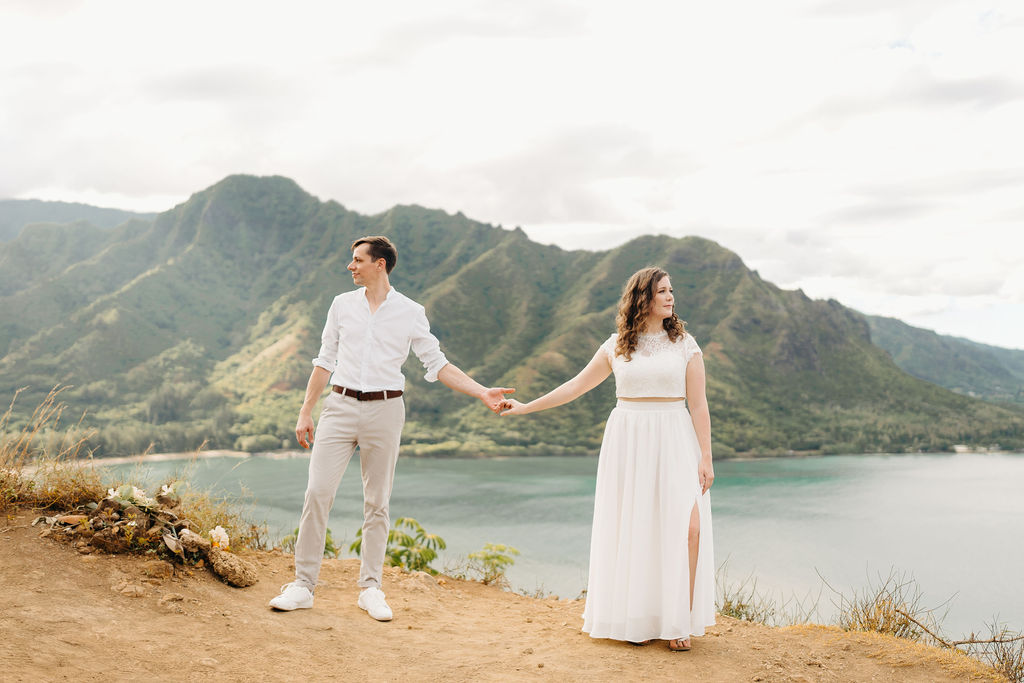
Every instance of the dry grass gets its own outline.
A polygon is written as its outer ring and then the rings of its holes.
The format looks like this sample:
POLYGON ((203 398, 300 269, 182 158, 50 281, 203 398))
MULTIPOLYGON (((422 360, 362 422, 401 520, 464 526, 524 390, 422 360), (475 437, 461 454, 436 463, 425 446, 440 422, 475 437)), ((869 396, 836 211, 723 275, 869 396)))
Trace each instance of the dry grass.
POLYGON ((253 522, 246 513, 251 503, 251 496, 244 492, 239 496, 226 496, 218 497, 206 491, 196 491, 189 488, 183 493, 181 506, 184 513, 197 529, 208 530, 220 525, 229 532, 232 549, 243 548, 262 550, 268 548, 268 530, 265 524, 253 522))
POLYGON ((26 424, 19 430, 9 431, 10 420, 20 390, 15 395, 0 420, 0 505, 5 510, 12 506, 24 506, 55 510, 70 509, 101 498, 104 490, 100 472, 93 466, 84 445, 93 434, 93 430, 84 428, 81 419, 69 428, 61 429, 60 422, 65 406, 58 400, 63 387, 54 387, 36 408, 26 424))
POLYGON ((987 627, 990 633, 989 637, 979 637, 972 633, 969 637, 953 640, 942 634, 941 624, 947 613, 937 614, 943 606, 928 608, 923 606, 921 592, 916 580, 893 571, 887 577, 848 597, 832 588, 837 595, 838 625, 845 630, 882 633, 912 641, 934 645, 963 653, 989 666, 1012 683, 1024 683, 1024 635, 994 621, 987 627))
MULTIPOLYGON (((59 423, 65 407, 58 397, 65 387, 55 387, 37 407, 23 427, 12 431, 9 427, 19 392, 15 394, 0 421, 0 513, 15 508, 30 508, 58 511, 79 510, 106 497, 108 486, 117 487, 126 483, 155 493, 164 482, 145 482, 140 470, 112 481, 104 468, 98 467, 84 446, 95 430, 82 428, 82 420, 62 430, 59 423)), ((232 548, 266 549, 268 533, 265 525, 252 522, 246 514, 252 500, 249 495, 219 497, 205 491, 196 491, 186 486, 181 495, 181 515, 189 520, 196 530, 206 531, 220 525, 230 532, 232 548)))
MULTIPOLYGON (((917 580, 892 570, 889 575, 848 596, 834 588, 822 577, 822 584, 834 593, 835 624, 846 631, 893 636, 909 642, 935 646, 981 662, 1012 683, 1024 683, 1024 634, 1013 630, 995 620, 987 628, 989 635, 983 638, 973 634, 957 641, 942 635, 941 624, 945 617, 944 604, 934 608, 923 607, 921 592, 917 580)), ((756 580, 750 577, 738 582, 730 582, 726 576, 726 562, 716 572, 718 612, 722 615, 772 626, 787 626, 807 624, 816 620, 820 595, 814 597, 810 594, 801 600, 794 597, 781 602, 757 589, 756 580)))
POLYGON ((937 632, 945 614, 936 617, 937 608, 926 608, 921 604, 922 598, 919 586, 914 578, 892 571, 887 577, 871 584, 861 591, 856 591, 849 597, 834 589, 838 613, 837 624, 845 630, 875 632, 921 642, 929 642, 929 632, 937 632))
POLYGON ((804 624, 814 622, 818 615, 818 608, 821 592, 816 595, 809 593, 801 598, 795 595, 780 599, 758 591, 756 578, 749 576, 739 581, 730 581, 728 577, 728 559, 716 570, 716 585, 717 589, 716 606, 720 614, 742 620, 773 626, 804 624))

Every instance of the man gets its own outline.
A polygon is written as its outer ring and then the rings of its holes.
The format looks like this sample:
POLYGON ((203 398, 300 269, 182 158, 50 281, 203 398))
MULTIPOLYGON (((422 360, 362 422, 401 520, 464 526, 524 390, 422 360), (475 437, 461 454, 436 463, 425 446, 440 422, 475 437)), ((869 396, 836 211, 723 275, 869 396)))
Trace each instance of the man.
POLYGON ((390 287, 389 276, 397 261, 397 249, 385 236, 368 236, 354 241, 349 270, 358 289, 337 296, 330 307, 319 353, 314 364, 296 426, 297 441, 304 449, 313 443, 305 498, 295 548, 295 581, 284 586, 281 593, 270 601, 271 608, 286 611, 311 607, 322 560, 329 512, 346 466, 359 445, 364 498, 359 606, 375 619, 385 622, 393 617, 380 586, 390 524, 389 504, 405 411, 402 395, 405 381, 400 369, 411 348, 426 368, 425 380, 443 382, 448 388, 476 397, 496 414, 504 404, 504 394, 515 391, 510 388, 485 388, 447 361, 430 329, 423 307, 390 287), (312 411, 330 378, 333 387, 323 406, 314 442, 312 411))

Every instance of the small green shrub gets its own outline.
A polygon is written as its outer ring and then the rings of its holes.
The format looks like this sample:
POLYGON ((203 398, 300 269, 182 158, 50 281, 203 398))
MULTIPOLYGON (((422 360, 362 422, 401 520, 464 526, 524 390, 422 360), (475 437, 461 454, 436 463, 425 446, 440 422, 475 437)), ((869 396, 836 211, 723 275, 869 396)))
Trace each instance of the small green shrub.
MULTIPOLYGON (((429 565, 437 556, 438 549, 446 549, 446 544, 440 536, 426 532, 416 519, 403 517, 397 519, 389 532, 386 559, 391 566, 398 566, 410 571, 424 571, 434 574, 439 573, 429 565)), ((350 545, 350 551, 357 555, 361 555, 362 529, 357 532, 355 541, 350 545)))
POLYGON ((479 573, 484 584, 497 584, 501 585, 507 583, 505 572, 515 561, 514 556, 520 555, 520 551, 513 547, 502 544, 486 543, 482 550, 472 553, 468 556, 471 561, 477 565, 471 567, 479 573))
MULTIPOLYGON (((335 542, 331 531, 328 527, 326 531, 325 543, 323 555, 329 558, 336 558, 341 554, 341 549, 335 542)), ((281 542, 281 547, 287 552, 294 553, 299 530, 297 526, 291 534, 284 537, 281 542)))

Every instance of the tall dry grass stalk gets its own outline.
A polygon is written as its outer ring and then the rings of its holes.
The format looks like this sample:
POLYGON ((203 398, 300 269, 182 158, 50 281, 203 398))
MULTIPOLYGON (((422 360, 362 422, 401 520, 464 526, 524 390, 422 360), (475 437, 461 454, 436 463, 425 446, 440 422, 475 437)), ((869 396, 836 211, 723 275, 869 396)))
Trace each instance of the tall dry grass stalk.
POLYGON ((20 429, 10 430, 10 422, 20 389, 15 394, 0 421, 0 504, 5 510, 14 504, 49 509, 70 509, 102 497, 103 490, 100 472, 93 465, 85 445, 96 431, 83 426, 82 419, 70 427, 61 429, 60 422, 65 406, 59 399, 59 395, 66 387, 55 386, 47 395, 20 429))
POLYGON ((834 601, 838 613, 837 625, 845 630, 877 632, 920 642, 931 642, 927 634, 938 630, 946 612, 937 617, 937 611, 943 607, 929 608, 923 606, 921 591, 916 580, 893 570, 885 579, 880 578, 877 583, 869 582, 866 588, 849 596, 829 586, 836 597, 834 601))
POLYGON ((728 559, 716 569, 716 605, 720 614, 738 619, 774 626, 812 623, 819 618, 819 607, 821 591, 816 595, 811 591, 801 598, 793 594, 788 597, 778 598, 758 590, 756 578, 750 575, 740 581, 731 581, 728 576, 728 559))
MULTIPOLYGON (((93 460, 85 445, 96 431, 84 427, 81 418, 76 424, 62 430, 59 425, 65 406, 58 398, 66 386, 52 389, 21 428, 11 430, 11 419, 20 390, 16 392, 4 414, 0 418, 0 512, 6 512, 15 507, 28 507, 52 510, 71 511, 103 500, 109 485, 129 484, 153 492, 159 490, 161 482, 146 482, 141 468, 125 476, 113 478, 108 470, 100 466, 101 460, 93 460)), ((197 531, 205 532, 218 526, 230 530, 232 546, 259 549, 267 547, 268 532, 265 524, 250 521, 247 512, 253 497, 244 492, 239 496, 217 496, 209 492, 193 490, 189 485, 181 495, 181 515, 188 519, 197 531)), ((189 467, 183 476, 177 478, 188 484, 189 467)), ((205 444, 196 450, 197 457, 205 444)))

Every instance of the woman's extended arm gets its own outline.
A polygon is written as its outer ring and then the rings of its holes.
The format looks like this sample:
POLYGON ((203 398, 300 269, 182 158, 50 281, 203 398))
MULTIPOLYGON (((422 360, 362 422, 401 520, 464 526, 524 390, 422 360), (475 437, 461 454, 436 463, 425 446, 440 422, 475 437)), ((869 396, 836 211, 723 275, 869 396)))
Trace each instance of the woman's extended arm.
POLYGON ((707 491, 712 485, 714 478, 712 460, 710 414, 706 397, 706 377, 702 354, 697 353, 688 361, 686 373, 686 390, 687 404, 698 440, 701 453, 701 457, 698 469, 699 480, 702 488, 702 493, 707 491))
POLYGON ((507 401, 513 406, 500 415, 523 415, 555 407, 570 402, 598 385, 609 376, 612 370, 606 353, 600 348, 585 368, 576 376, 545 395, 525 404, 513 399, 507 401))

